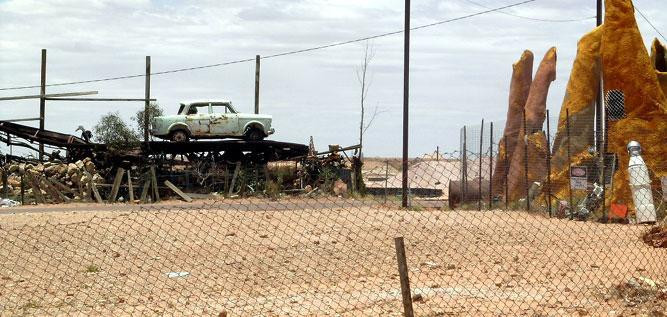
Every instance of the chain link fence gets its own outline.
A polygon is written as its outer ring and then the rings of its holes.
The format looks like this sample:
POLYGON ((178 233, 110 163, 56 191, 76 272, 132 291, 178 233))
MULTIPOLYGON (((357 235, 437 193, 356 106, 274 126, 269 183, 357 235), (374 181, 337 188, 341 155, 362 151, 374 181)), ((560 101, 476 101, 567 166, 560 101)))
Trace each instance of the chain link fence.
MULTIPOLYGON (((0 214, 0 315, 208 315, 217 316, 356 315, 402 316, 403 302, 394 237, 404 237, 412 303, 416 316, 481 315, 658 315, 667 311, 667 257, 665 223, 667 166, 656 166, 642 160, 648 149, 633 147, 626 153, 615 153, 603 162, 595 152, 595 139, 586 135, 576 124, 546 119, 543 125, 531 127, 525 124, 517 135, 503 134, 502 123, 466 127, 461 132, 461 149, 448 153, 438 151, 409 161, 409 208, 401 208, 402 178, 401 160, 367 158, 360 171, 361 183, 353 173, 322 172, 319 179, 304 183, 308 176, 288 179, 288 174, 298 174, 299 166, 287 162, 291 172, 267 173, 266 183, 261 188, 247 184, 231 188, 226 174, 213 181, 222 193, 206 203, 183 204, 165 201, 151 205, 61 205, 11 210, 0 214), (629 177, 624 180, 630 194, 617 190, 620 170, 627 170, 629 177), (626 156, 629 166, 619 164, 619 156, 626 156), (511 136, 523 141, 509 143, 511 136)), ((237 173, 263 178, 256 170, 237 173)))

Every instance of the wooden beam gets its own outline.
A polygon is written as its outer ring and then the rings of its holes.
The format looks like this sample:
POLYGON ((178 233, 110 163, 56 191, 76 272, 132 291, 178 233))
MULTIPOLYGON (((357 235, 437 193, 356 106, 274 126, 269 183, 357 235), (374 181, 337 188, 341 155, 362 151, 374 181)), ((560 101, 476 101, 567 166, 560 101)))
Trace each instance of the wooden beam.
POLYGON ((38 121, 42 118, 36 117, 34 118, 26 118, 16 119, 0 120, 0 121, 11 122, 17 122, 34 121, 38 121))
POLYGON ((192 198, 183 192, 177 187, 174 184, 167 180, 165 180, 164 184, 177 194, 187 202, 192 202, 192 198))
MULTIPOLYGON (((45 128, 45 110, 46 78, 46 61, 47 53, 46 49, 42 49, 41 54, 41 74, 40 97, 40 110, 39 131, 43 131, 45 128)), ((39 142, 39 160, 43 162, 44 150, 44 146, 43 142, 39 142)))
POLYGON ((44 197, 42 194, 38 184, 36 180, 33 176, 26 173, 27 176, 28 174, 28 182, 30 185, 33 191, 33 195, 38 203, 44 203, 46 202, 44 197))
POLYGON ((142 203, 146 203, 148 202, 147 199, 151 182, 150 177, 147 175, 146 179, 144 183, 140 198, 140 202, 142 203))
MULTIPOLYGON (((59 97, 52 98, 48 98, 47 96, 46 100, 57 101, 146 101, 146 99, 142 98, 57 98, 59 97)), ((156 101, 156 99, 148 99, 148 101, 156 101)))
POLYGON ((101 197, 97 188, 96 184, 94 183, 92 175, 88 172, 87 171, 83 173, 86 175, 89 180, 89 185, 94 195, 95 200, 99 203, 103 203, 104 202, 101 197))
POLYGON ((116 200, 120 185, 124 176, 125 172, 125 171, 122 167, 118 167, 115 177, 113 185, 109 199, 108 203, 112 203, 116 202, 116 200))
POLYGON ((236 181, 240 170, 241 164, 240 162, 236 162, 236 164, 234 172, 231 183, 229 188, 228 195, 232 196, 231 195, 235 186, 236 181))
POLYGON ((67 203, 67 202, 71 201, 71 199, 65 195, 59 190, 58 189, 50 179, 45 179, 47 185, 50 189, 51 193, 57 197, 56 201, 61 200, 58 202, 63 202, 67 203))
POLYGON ((60 190, 64 191, 73 195, 76 195, 76 192, 56 179, 52 177, 48 179, 57 187, 61 189, 60 190))
POLYGON ((151 181, 151 185, 153 189, 153 194, 155 198, 153 202, 158 202, 160 201, 159 190, 157 181, 156 170, 154 165, 151 165, 150 170, 151 181))
POLYGON ((38 99, 45 98, 45 99, 61 97, 70 97, 79 96, 94 95, 98 94, 98 91, 87 91, 83 92, 60 93, 54 94, 24 95, 20 96, 0 97, 0 101, 22 100, 25 99, 38 99))
POLYGON ((129 202, 133 204, 134 202, 134 192, 132 184, 131 174, 131 170, 127 170, 127 177, 129 198, 129 202))

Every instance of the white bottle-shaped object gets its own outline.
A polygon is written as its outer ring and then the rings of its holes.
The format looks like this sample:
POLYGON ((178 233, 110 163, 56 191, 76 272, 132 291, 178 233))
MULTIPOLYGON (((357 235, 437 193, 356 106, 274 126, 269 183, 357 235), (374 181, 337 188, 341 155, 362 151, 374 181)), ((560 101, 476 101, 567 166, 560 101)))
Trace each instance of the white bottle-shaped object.
POLYGON ((641 155, 641 145, 636 141, 630 141, 627 147, 630 158, 629 159, 628 173, 630 187, 636 212, 636 217, 637 223, 653 223, 657 221, 656 211, 654 205, 651 187, 651 182, 648 169, 641 155))

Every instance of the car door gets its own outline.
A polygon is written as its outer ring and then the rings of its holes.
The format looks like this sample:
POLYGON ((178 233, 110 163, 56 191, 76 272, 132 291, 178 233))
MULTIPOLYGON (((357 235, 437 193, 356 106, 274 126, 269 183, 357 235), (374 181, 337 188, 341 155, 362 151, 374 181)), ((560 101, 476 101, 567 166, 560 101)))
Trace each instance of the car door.
POLYGON ((210 104, 206 103, 198 103, 196 104, 191 104, 186 115, 186 123, 189 129, 192 136, 198 137, 202 137, 209 136, 211 133, 210 122, 211 124, 210 109, 210 104))
POLYGON ((221 103, 213 103, 211 109, 212 109, 211 116, 211 133, 217 137, 236 136, 241 136, 244 131, 239 131, 239 125, 238 114, 233 111, 227 104, 221 103))

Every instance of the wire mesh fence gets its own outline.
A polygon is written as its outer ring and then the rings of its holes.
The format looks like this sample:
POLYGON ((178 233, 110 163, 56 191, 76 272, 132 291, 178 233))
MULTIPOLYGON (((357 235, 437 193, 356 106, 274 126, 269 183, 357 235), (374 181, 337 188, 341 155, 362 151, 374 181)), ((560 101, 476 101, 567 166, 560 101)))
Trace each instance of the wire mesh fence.
POLYGON ((409 161, 409 207, 401 208, 402 173, 400 160, 367 159, 357 175, 321 169, 318 177, 303 166, 285 162, 282 174, 259 175, 256 168, 236 172, 249 178, 230 188, 226 175, 211 181, 222 189, 216 202, 188 204, 161 203, 139 207, 124 205, 85 205, 59 209, 54 206, 0 214, 0 307, 3 315, 228 315, 363 315, 400 316, 403 309, 394 237, 404 237, 414 311, 416 316, 471 315, 599 315, 656 314, 667 310, 667 253, 664 223, 667 200, 665 166, 657 166, 643 160, 649 150, 636 145, 603 161, 596 156, 594 138, 580 136, 575 124, 546 127, 547 119, 541 126, 524 125, 514 136, 496 127, 466 127, 460 151, 446 153, 438 151, 409 161), (267 177, 262 187, 252 185, 252 179, 267 177), (621 155, 630 163, 626 166, 619 165, 621 155), (625 169, 629 178, 616 177, 625 169))

